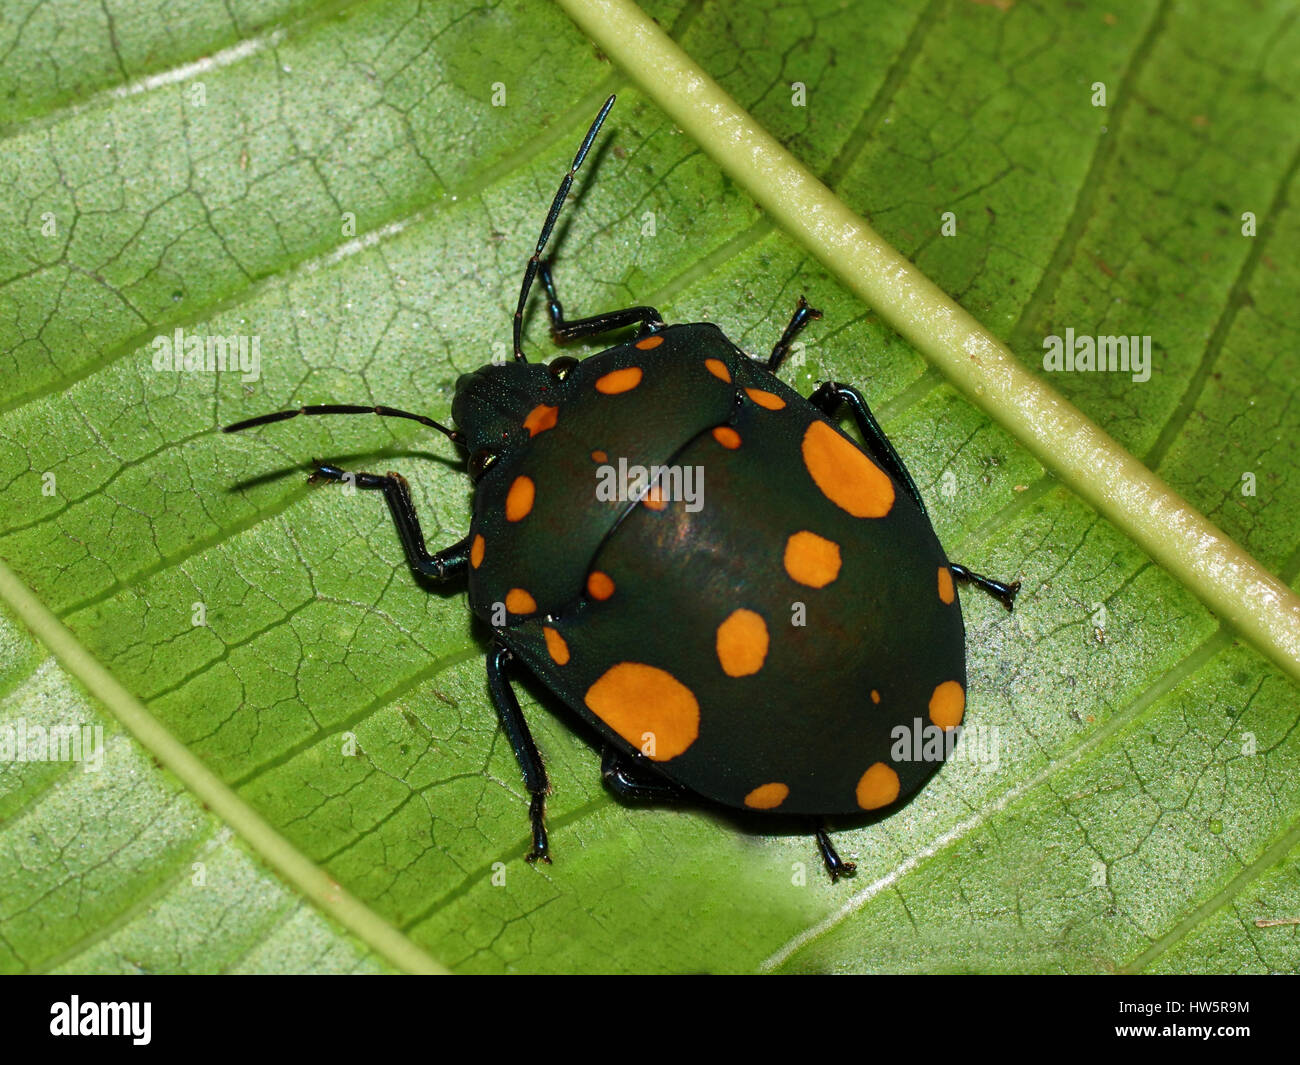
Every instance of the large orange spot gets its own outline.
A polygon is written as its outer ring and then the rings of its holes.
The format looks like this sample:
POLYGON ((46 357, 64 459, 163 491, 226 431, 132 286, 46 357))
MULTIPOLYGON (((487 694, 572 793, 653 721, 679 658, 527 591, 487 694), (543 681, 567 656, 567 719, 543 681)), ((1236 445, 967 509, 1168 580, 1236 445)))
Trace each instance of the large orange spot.
POLYGON ((780 410, 786 406, 785 400, 770 392, 753 388, 746 388, 746 392, 750 399, 763 408, 770 410, 780 410))
POLYGON ((558 406, 538 405, 530 411, 523 423, 523 427, 529 430, 530 437, 534 436, 543 431, 553 428, 557 424, 558 406))
POLYGON ((564 665, 570 661, 570 653, 566 642, 557 630, 549 626, 543 626, 543 632, 548 653, 557 664, 564 665))
POLYGON ((728 367, 723 361, 715 358, 709 358, 705 360, 705 366, 711 374, 729 384, 732 380, 728 367))
POLYGON ((507 594, 505 601, 506 608, 510 613, 522 615, 532 613, 537 610, 537 604, 533 597, 525 590, 521 588, 513 588, 507 594))
POLYGON ((535 497, 535 485, 531 478, 522 475, 515 478, 511 485, 507 495, 505 510, 507 520, 511 522, 519 521, 529 514, 533 506, 535 497))
POLYGON ((881 703, 881 696, 879 691, 873 688, 870 693, 870 697, 874 705, 881 703))
POLYGON ((719 426, 712 430, 712 435, 719 444, 725 448, 733 450, 739 448, 741 444, 741 438, 738 432, 729 426, 719 426))
POLYGON ((668 672, 643 663, 621 662, 608 670, 586 691, 585 702, 588 708, 619 735, 654 761, 667 761, 685 752, 698 737, 700 715, 698 702, 693 693, 668 672))
POLYGON ((749 792, 743 800, 747 807, 764 810, 773 809, 781 805, 789 795, 790 788, 783 783, 773 782, 758 787, 749 792))
POLYGON ((963 688, 958 682, 949 680, 942 683, 936 687, 929 703, 929 714, 931 721, 945 731, 953 728, 961 723, 964 713, 965 696, 963 688))
POLYGON ((894 501, 894 486, 889 477, 862 452, 826 422, 815 420, 809 425, 802 442, 802 455, 809 474, 826 497, 842 509, 856 517, 882 517, 889 513, 894 501))
POLYGON ((606 452, 602 450, 596 450, 591 453, 591 457, 593 461, 603 464, 608 462, 608 456, 606 452))
POLYGON ((941 566, 938 570, 938 591, 941 601, 947 604, 952 604, 955 598, 954 585, 952 575, 947 566, 941 566))
POLYGON ((477 569, 481 564, 483 560, 485 552, 485 542, 484 537, 480 534, 476 534, 471 545, 470 559, 471 567, 477 569))
POLYGON ((746 609, 737 609, 718 627, 716 635, 716 650, 722 668, 728 676, 737 677, 752 675, 762 669, 769 647, 769 636, 765 622, 759 614, 746 609))
POLYGON ((861 777, 856 788, 856 797, 859 806, 867 811, 877 809, 896 801, 900 790, 900 782, 896 772, 889 766, 881 762, 876 762, 861 777))
POLYGON ((608 395, 623 393, 631 390, 638 386, 642 379, 642 370, 638 367, 630 367, 624 369, 616 370, 601 376, 595 383, 596 391, 608 395))
POLYGON ((842 562, 839 544, 806 530, 790 535, 785 549, 784 566, 790 577, 797 582, 815 588, 822 588, 835 580, 840 572, 842 562))
POLYGON ((607 600, 614 593, 615 587, 613 580, 606 574, 600 571, 593 571, 589 574, 586 584, 588 594, 593 598, 599 600, 607 600))
POLYGON ((664 340, 662 336, 652 335, 636 342, 634 346, 639 349, 644 350, 650 350, 655 348, 662 344, 664 340))

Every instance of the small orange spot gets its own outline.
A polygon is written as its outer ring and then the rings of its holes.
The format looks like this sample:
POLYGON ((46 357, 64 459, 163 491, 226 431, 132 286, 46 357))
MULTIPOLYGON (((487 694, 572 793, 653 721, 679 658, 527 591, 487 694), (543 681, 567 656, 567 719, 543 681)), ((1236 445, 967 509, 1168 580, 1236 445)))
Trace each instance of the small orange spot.
POLYGON ((470 559, 471 567, 477 569, 481 564, 483 560, 485 552, 485 542, 484 537, 480 534, 476 534, 472 543, 470 555, 470 559))
POLYGON ((614 583, 608 575, 599 571, 592 571, 588 577, 586 585, 588 593, 592 598, 603 601, 611 597, 615 589, 614 583))
POLYGON ((723 670, 730 677, 740 677, 755 674, 762 668, 769 648, 769 634, 763 618, 755 612, 745 609, 737 609, 718 627, 716 635, 716 651, 723 670))
POLYGON ((826 422, 815 420, 807 428, 801 446, 803 459, 810 475, 818 487, 829 500, 855 517, 883 517, 891 510, 895 495, 893 483, 886 474, 861 451, 826 422))
POLYGON ((570 659, 570 652, 566 642, 557 630, 549 626, 544 626, 543 630, 546 646, 549 654, 558 665, 566 665, 570 659))
POLYGON ((957 682, 949 680, 942 683, 936 687, 929 703, 929 714, 931 721, 945 731, 952 729, 961 723, 963 717, 965 699, 963 687, 957 682))
POLYGON ((506 608, 511 613, 521 615, 532 613, 537 610, 537 605, 533 597, 525 590, 521 588, 513 588, 507 594, 505 601, 506 608))
POLYGON ((643 663, 623 662, 610 668, 586 691, 585 702, 588 708, 617 733, 652 760, 660 762, 670 760, 687 750, 698 737, 700 713, 698 701, 690 689, 664 670, 643 663))
POLYGON ((785 549, 784 566, 790 577, 797 582, 815 588, 823 588, 838 577, 842 563, 840 547, 834 542, 806 530, 790 535, 785 549))
POLYGON ((725 448, 732 450, 739 448, 741 444, 741 438, 738 432, 729 426, 719 426, 712 430, 712 435, 717 442, 725 448))
POLYGON ((780 410, 786 407, 786 402, 778 396, 770 392, 752 388, 746 388, 746 393, 757 405, 769 410, 780 410))
POLYGON ((659 484, 655 484, 649 488, 642 500, 643 504, 652 510, 661 511, 667 506, 667 502, 664 496, 663 490, 659 484))
POLYGON ((729 384, 732 380, 728 367, 723 361, 715 358, 709 358, 705 360, 705 366, 711 374, 729 384))
POLYGON ((900 789, 900 783, 897 773, 890 767, 882 762, 875 762, 861 777, 856 788, 856 797, 859 806, 866 810, 878 809, 891 803, 897 799, 900 789))
POLYGON ((602 376, 595 382, 596 390, 603 394, 610 395, 622 393, 632 390, 640 384, 643 374, 639 367, 630 367, 613 371, 602 376))
POLYGON ((878 690, 873 689, 870 693, 871 701, 872 699, 873 704, 879 704, 881 701, 881 696, 878 690))
POLYGON ((783 783, 775 782, 757 787, 747 794, 743 801, 747 807, 764 810, 773 809, 781 805, 789 795, 790 788, 783 783))
POLYGON ((530 437, 534 436, 543 431, 553 428, 557 424, 558 406, 538 405, 528 414, 523 423, 523 427, 529 430, 530 437))
POLYGON ((596 463, 608 463, 608 456, 606 452, 602 450, 596 450, 591 453, 591 457, 596 463))
POLYGON ((641 350, 650 350, 656 348, 664 342, 663 337, 658 335, 651 335, 636 342, 634 346, 641 350))
POLYGON ((508 491, 505 510, 507 521, 516 522, 521 520, 531 512, 535 497, 535 485, 531 478, 522 475, 515 478, 508 491))
POLYGON ((941 566, 938 570, 938 591, 941 601, 947 604, 952 604, 955 598, 954 585, 952 575, 947 566, 941 566))

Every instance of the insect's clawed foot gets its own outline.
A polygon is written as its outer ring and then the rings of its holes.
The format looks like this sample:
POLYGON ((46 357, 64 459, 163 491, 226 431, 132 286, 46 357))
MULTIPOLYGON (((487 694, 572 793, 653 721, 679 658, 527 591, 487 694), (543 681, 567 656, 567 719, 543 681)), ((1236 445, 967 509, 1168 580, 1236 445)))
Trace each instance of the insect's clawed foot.
POLYGON ((1013 610, 1014 602, 1021 588, 1021 582, 1017 580, 1010 583, 1001 582, 970 570, 966 567, 955 563, 950 563, 949 568, 954 578, 963 582, 972 584, 999 600, 1009 612, 1013 610))
POLYGON ((823 827, 815 827, 814 832, 820 854, 833 883, 837 882, 840 877, 853 877, 856 873, 856 862, 842 860, 823 827))
POLYGON ((311 464, 312 470, 307 479, 308 484, 315 484, 324 481, 342 481, 346 476, 346 472, 338 467, 313 459, 311 464))
POLYGON ((538 793, 533 795, 530 804, 530 817, 533 839, 533 845, 525 860, 530 864, 535 864, 540 861, 548 865, 553 864, 549 852, 549 841, 544 822, 544 815, 545 793, 538 793))
POLYGON ((856 874, 857 867, 855 862, 848 861, 841 861, 838 866, 828 867, 828 871, 831 877, 832 883, 837 882, 840 877, 853 878, 856 874))
POLYGON ((399 482, 405 487, 405 480, 398 474, 392 473, 381 475, 365 472, 356 472, 346 471, 334 465, 313 460, 312 470, 307 479, 308 484, 316 484, 323 481, 332 482, 349 482, 357 488, 376 488, 381 489, 389 487, 391 482, 399 482))
POLYGON ((808 303, 805 296, 801 294, 798 299, 796 313, 796 317, 802 313, 803 317, 807 319, 821 319, 824 313, 819 309, 811 307, 808 303))

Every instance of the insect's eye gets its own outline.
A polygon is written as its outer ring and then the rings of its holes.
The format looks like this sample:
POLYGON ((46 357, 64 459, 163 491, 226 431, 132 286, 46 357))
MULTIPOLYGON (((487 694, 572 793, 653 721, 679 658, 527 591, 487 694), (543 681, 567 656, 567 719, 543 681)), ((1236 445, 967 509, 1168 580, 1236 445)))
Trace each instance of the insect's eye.
POLYGON ((468 464, 468 473, 472 482, 477 482, 498 458, 497 452, 489 449, 479 449, 471 455, 468 464))
POLYGON ((549 374, 557 381, 563 381, 570 371, 579 364, 579 360, 571 356, 562 355, 551 361, 547 367, 549 374))

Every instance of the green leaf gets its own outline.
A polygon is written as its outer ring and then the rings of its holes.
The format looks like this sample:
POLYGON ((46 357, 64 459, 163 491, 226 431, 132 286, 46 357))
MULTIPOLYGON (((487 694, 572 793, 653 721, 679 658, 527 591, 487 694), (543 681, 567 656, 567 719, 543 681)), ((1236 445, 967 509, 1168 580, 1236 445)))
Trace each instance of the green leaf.
MULTIPOLYGON (((553 7, 375 3, 287 4, 233 21, 224 5, 199 5, 182 28, 139 3, 71 21, 64 38, 14 4, 0 22, 0 182, 11 192, 0 206, 0 556, 42 606, 6 580, 3 601, 59 653, 61 668, 11 620, 0 622, 0 722, 105 724, 104 767, 0 762, 0 969, 20 971, 413 968, 407 948, 461 971, 855 970, 1288 971, 1299 967, 1300 777, 1296 685, 955 389, 784 231, 553 7), (481 637, 460 596, 415 587, 381 500, 303 483, 310 456, 408 475, 430 543, 451 543, 467 528, 469 489, 445 440, 376 419, 301 420, 234 438, 216 426, 299 402, 383 402, 445 418, 455 380, 505 345, 519 278, 549 197, 599 100, 615 89, 620 99, 561 227, 556 272, 571 313, 652 302, 672 321, 713 320, 753 353, 770 348, 801 292, 826 313, 785 378, 805 392, 829 377, 861 386, 917 478, 950 557, 1025 584, 1015 615, 968 593, 969 722, 999 729, 997 765, 956 760, 895 817, 835 833, 858 878, 829 886, 806 837, 753 835, 708 812, 619 806, 600 787, 597 759, 549 694, 524 684, 523 705, 549 764, 554 867, 528 868, 524 789, 485 695, 481 637), (258 335, 261 377, 154 371, 154 337, 258 335), (294 858, 333 879, 356 905, 338 909, 294 858)), ((1015 353, 1289 585, 1300 571, 1295 439, 1300 340, 1295 104, 1300 28, 1289 5, 1074 5, 1060 12, 1018 3, 731 3, 646 5, 738 103, 1015 353), (1042 371, 1042 337, 1065 330, 1153 337, 1152 379, 1042 371), (956 213, 957 235, 940 236, 942 212, 956 213)), ((550 350, 534 306, 531 350, 550 350)))

